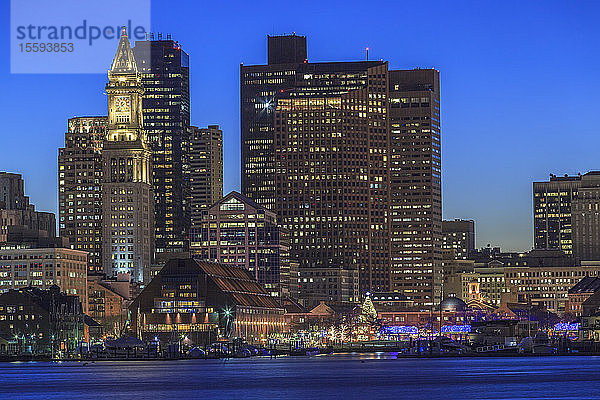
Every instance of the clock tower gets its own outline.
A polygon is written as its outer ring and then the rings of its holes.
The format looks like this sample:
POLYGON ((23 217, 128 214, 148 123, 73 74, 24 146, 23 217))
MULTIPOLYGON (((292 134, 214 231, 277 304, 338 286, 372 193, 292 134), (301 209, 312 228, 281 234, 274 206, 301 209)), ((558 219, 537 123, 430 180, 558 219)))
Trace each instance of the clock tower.
POLYGON ((115 276, 122 273, 129 273, 133 282, 147 283, 150 279, 150 266, 153 260, 154 246, 154 202, 151 178, 151 153, 143 127, 142 110, 142 100, 143 88, 141 80, 125 29, 123 28, 116 54, 109 72, 106 92, 108 99, 108 125, 103 151, 103 182, 102 187, 103 221, 103 269, 107 276, 115 276))

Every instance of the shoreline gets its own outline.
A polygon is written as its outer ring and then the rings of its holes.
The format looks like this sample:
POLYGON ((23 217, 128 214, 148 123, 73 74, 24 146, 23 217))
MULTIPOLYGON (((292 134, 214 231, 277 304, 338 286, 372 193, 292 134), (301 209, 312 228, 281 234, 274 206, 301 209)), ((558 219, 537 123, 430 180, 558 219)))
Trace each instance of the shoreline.
MULTIPOLYGON (((248 359, 270 359, 275 360, 278 358, 306 358, 323 357, 347 354, 365 355, 366 354, 392 354, 396 351, 349 351, 315 355, 294 355, 282 354, 274 356, 234 357, 214 357, 200 358, 184 357, 158 358, 132 358, 121 357, 115 358, 69 358, 53 359, 44 356, 36 357, 0 357, 0 363, 18 363, 41 362, 58 362, 56 363, 71 362, 83 363, 85 364, 99 362, 123 362, 127 361, 144 362, 146 361, 165 362, 199 360, 225 360, 248 359)), ((487 353, 451 354, 398 354, 388 359, 422 359, 461 358, 469 359, 484 358, 521 358, 544 357, 566 357, 570 356, 577 357, 599 357, 600 353, 596 352, 578 352, 555 354, 547 354, 492 352, 487 353)))

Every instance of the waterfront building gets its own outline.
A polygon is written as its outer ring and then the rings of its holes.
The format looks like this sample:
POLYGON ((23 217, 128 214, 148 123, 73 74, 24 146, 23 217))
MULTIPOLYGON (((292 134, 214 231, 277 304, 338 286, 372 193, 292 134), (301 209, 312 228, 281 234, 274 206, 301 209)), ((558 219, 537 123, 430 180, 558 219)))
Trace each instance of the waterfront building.
POLYGON ((569 256, 573 253, 572 203, 577 197, 577 193, 581 183, 581 176, 557 176, 551 174, 549 181, 533 182, 534 238, 534 249, 559 249, 569 256))
POLYGON ((202 212, 207 209, 218 201, 223 197, 223 134, 218 125, 210 125, 206 128, 190 127, 189 142, 190 153, 189 157, 190 167, 190 176, 191 198, 190 202, 191 212, 191 226, 196 227, 200 226, 202 219, 202 212))
POLYGON ((586 276, 595 277, 600 275, 600 263, 578 263, 574 258, 565 256, 560 250, 532 250, 513 259, 505 261, 504 272, 508 295, 506 300, 513 302, 539 304, 545 307, 548 311, 561 314, 567 311, 568 293, 569 289, 586 276))
POLYGON ((144 341, 149 341, 156 338, 162 342, 175 342, 187 338, 192 344, 207 344, 215 342, 221 338, 242 338, 250 342, 263 342, 271 335, 283 332, 284 326, 284 310, 276 299, 269 295, 265 290, 254 278, 247 269, 233 266, 190 259, 173 259, 166 264, 129 307, 131 315, 131 331, 144 341))
POLYGON ((36 211, 34 205, 29 203, 29 197, 25 196, 24 187, 24 182, 20 174, 4 172, 0 172, 0 243, 4 243, 8 241, 11 233, 23 234, 35 237, 43 236, 51 239, 56 237, 56 224, 55 215, 52 213, 36 211))
POLYGON ((286 333, 295 333, 302 332, 305 336, 307 340, 311 340, 317 343, 322 343, 324 338, 323 335, 324 331, 328 331, 326 338, 339 341, 350 341, 353 336, 353 325, 357 320, 360 313, 360 307, 348 303, 342 304, 335 304, 322 301, 307 310, 299 307, 297 307, 285 313, 285 319, 286 333))
POLYGON ((96 116, 94 117, 76 117, 68 119, 68 124, 64 147, 59 149, 58 161, 59 223, 59 235, 68 239, 71 248, 88 252, 89 270, 92 274, 102 272, 102 149, 106 134, 107 116, 96 116))
MULTIPOLYGON (((589 341, 600 342, 600 291, 597 290, 585 300, 583 302, 580 309, 581 313, 579 329, 579 339, 589 341)), ((590 283, 594 286, 594 282, 588 281, 590 283)))
POLYGON ((470 325, 475 322, 487 320, 493 318, 494 308, 478 302, 472 302, 466 303, 458 297, 447 297, 433 310, 420 310, 413 307, 408 308, 400 306, 395 307, 379 303, 374 303, 383 328, 382 332, 386 338, 402 339, 415 338, 420 334, 423 336, 430 335, 433 331, 453 333, 461 333, 465 339, 470 330, 470 325), (452 329, 449 327, 465 327, 462 332, 458 329, 452 329))
POLYGON ((389 103, 388 116, 390 131, 390 192, 391 290, 403 293, 418 305, 431 307, 442 300, 442 219, 440 85, 439 71, 433 69, 391 70, 389 76, 389 103))
POLYGON ((159 34, 155 41, 154 35, 143 41, 136 41, 133 51, 143 90, 141 105, 144 130, 148 140, 148 146, 152 150, 151 171, 151 182, 153 186, 154 197, 155 245, 157 254, 187 251, 187 237, 190 225, 189 131, 190 119, 189 55, 181 48, 179 43, 171 39, 169 35, 163 36, 159 34))
POLYGON ((579 332, 578 336, 579 340, 586 341, 600 342, 600 312, 597 312, 590 315, 583 315, 581 318, 581 322, 579 326, 579 332))
POLYGON ((446 220, 442 221, 442 249, 452 251, 455 259, 460 259, 465 260, 469 259, 470 253, 475 250, 475 225, 473 220, 464 220, 457 219, 453 220, 446 220))
POLYGON ((124 274, 109 279, 102 275, 88 275, 88 310, 87 314, 102 326, 103 333, 108 335, 119 336, 123 333, 128 317, 127 311, 129 305, 133 299, 141 290, 137 284, 130 282, 130 275, 124 274))
POLYGON ((289 251, 290 241, 289 232, 279 224, 277 216, 274 212, 236 192, 232 192, 204 211, 201 224, 191 232, 191 252, 193 258, 244 268, 273 296, 282 297, 290 296, 296 298, 298 293, 298 274, 297 264, 290 259, 289 251))
POLYGON ((103 225, 102 238, 103 272, 109 276, 115 276, 120 273, 130 273, 134 282, 149 282, 149 273, 154 251, 154 198, 152 188, 151 165, 151 152, 143 126, 142 113, 142 97, 144 90, 134 56, 126 33, 123 28, 115 57, 108 75, 109 81, 106 86, 108 101, 108 120, 106 138, 102 152, 103 173, 102 194, 102 205, 103 225))
POLYGON ((566 312, 578 317, 582 316, 583 310, 583 305, 591 296, 600 291, 600 277, 586 276, 568 290, 568 300, 566 304, 566 312))
POLYGON ((74 352, 85 337, 84 311, 78 296, 61 293, 60 288, 54 285, 46 289, 30 287, 12 290, 0 294, 0 331, 17 341, 13 349, 16 354, 30 353, 47 355, 74 352))
POLYGON ((0 293, 15 289, 30 287, 42 289, 47 289, 53 286, 58 286, 63 293, 77 296, 83 306, 83 311, 87 310, 87 275, 88 267, 87 252, 62 247, 58 244, 44 244, 48 247, 37 247, 33 244, 21 243, 8 243, 0 246, 0 293))

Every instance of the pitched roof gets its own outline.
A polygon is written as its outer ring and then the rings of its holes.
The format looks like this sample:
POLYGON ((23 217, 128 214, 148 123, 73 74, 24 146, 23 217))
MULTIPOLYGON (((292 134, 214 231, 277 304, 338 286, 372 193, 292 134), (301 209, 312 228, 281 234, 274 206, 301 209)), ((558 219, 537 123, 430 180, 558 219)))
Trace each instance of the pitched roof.
POLYGON ((592 277, 586 276, 584 278, 571 288, 570 288, 568 292, 569 294, 584 293, 594 293, 600 290, 600 277, 592 277))
POLYGON ((274 213, 270 210, 264 206, 259 204, 253 200, 247 197, 236 191, 232 191, 219 200, 210 207, 212 208, 216 206, 227 202, 231 199, 234 198, 243 203, 257 210, 262 210, 269 213, 274 213))
POLYGON ((170 273, 177 269, 183 269, 191 271, 195 270, 199 272, 201 271, 207 275, 222 292, 230 296, 237 305, 255 307, 282 308, 274 297, 270 296, 266 291, 252 276, 249 271, 243 268, 217 263, 205 261, 200 261, 192 259, 171 259, 159 273, 159 275, 165 275, 170 273))
POLYGON ((123 26, 122 32, 115 57, 112 64, 111 69, 111 73, 122 74, 137 73, 137 66, 135 60, 134 55, 129 42, 125 28, 123 26))

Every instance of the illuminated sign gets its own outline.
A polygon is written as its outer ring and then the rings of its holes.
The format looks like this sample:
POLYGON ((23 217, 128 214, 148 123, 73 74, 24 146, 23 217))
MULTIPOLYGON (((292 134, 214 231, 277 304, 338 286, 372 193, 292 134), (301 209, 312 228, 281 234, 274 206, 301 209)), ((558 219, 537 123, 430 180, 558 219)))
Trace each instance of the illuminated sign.
POLYGON ((579 323, 557 323, 554 328, 555 331, 578 331, 579 329, 579 323))
POLYGON ((441 327, 443 328, 441 329, 442 333, 452 333, 450 334, 457 333, 470 333, 471 331, 471 325, 446 325, 441 327))
POLYGON ((386 327, 382 327, 382 333, 385 334, 418 334, 418 328, 413 326, 390 326, 386 327))

